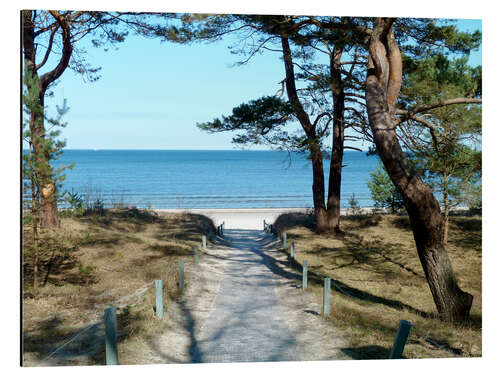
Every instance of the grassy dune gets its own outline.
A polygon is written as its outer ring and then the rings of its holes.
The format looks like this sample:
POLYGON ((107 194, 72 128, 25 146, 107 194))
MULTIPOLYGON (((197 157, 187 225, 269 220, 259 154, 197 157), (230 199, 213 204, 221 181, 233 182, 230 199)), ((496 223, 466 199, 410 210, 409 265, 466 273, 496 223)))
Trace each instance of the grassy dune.
POLYGON ((154 280, 162 278, 165 289, 164 301, 165 305, 179 297, 177 267, 179 259, 183 259, 187 266, 192 263, 193 245, 199 245, 201 250, 201 237, 203 233, 209 236, 215 231, 212 221, 204 216, 192 214, 166 214, 159 216, 150 212, 133 209, 106 211, 103 215, 91 215, 74 218, 63 218, 60 230, 43 233, 41 257, 40 281, 44 284, 35 297, 32 289, 33 277, 32 261, 33 257, 33 239, 30 226, 26 225, 23 231, 23 322, 25 365, 36 365, 54 349, 84 329, 88 329, 88 337, 73 343, 53 357, 61 359, 61 364, 104 364, 103 341, 92 336, 98 334, 99 327, 94 329, 93 324, 101 319, 105 307, 118 306, 119 344, 119 357, 128 359, 133 362, 134 348, 140 341, 148 338, 168 323, 168 318, 158 323, 154 311, 154 280), (63 357, 69 353, 87 353, 85 357, 80 358, 76 355, 69 361, 63 357))
POLYGON ((332 312, 328 318, 334 325, 343 329, 351 346, 345 349, 347 355, 357 359, 387 358, 393 343, 400 319, 406 319, 414 324, 404 354, 406 358, 453 357, 458 356, 481 356, 482 344, 481 340, 482 320, 481 266, 482 262, 481 229, 481 217, 451 217, 448 252, 460 286, 474 296, 470 323, 460 326, 442 322, 436 316, 436 309, 417 254, 407 216, 377 215, 342 218, 342 227, 346 234, 334 238, 316 235, 313 231, 313 218, 303 214, 291 213, 282 215, 275 221, 275 226, 281 233, 286 232, 289 242, 295 242, 296 260, 302 265, 303 259, 309 262, 311 290, 320 302, 322 297, 322 276, 332 277, 332 312))

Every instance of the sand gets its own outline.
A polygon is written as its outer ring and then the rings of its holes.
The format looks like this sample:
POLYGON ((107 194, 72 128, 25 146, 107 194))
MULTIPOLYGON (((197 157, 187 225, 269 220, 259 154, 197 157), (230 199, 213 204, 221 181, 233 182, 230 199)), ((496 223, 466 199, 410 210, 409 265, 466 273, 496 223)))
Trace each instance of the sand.
POLYGON ((135 363, 143 364, 227 362, 298 361, 349 359, 341 350, 347 346, 344 334, 321 316, 321 305, 314 301, 314 297, 300 288, 301 276, 296 270, 289 268, 286 256, 280 249, 280 242, 273 236, 258 230, 244 230, 228 229, 223 240, 211 243, 200 258, 200 265, 186 268, 187 289, 180 300, 169 305, 166 314, 169 327, 136 351, 135 363))
POLYGON ((263 222, 265 219, 267 223, 273 223, 278 216, 286 212, 306 212, 307 208, 264 208, 260 209, 256 208, 248 209, 239 209, 161 209, 155 210, 160 213, 162 212, 179 213, 183 212, 194 213, 204 215, 212 219, 215 225, 218 226, 224 222, 224 227, 227 229, 252 229, 254 230, 263 229, 263 222))
MULTIPOLYGON (((163 212, 178 213, 186 212, 191 213, 201 214, 211 218, 216 226, 225 223, 224 227, 227 229, 250 229, 254 230, 263 229, 263 222, 265 219, 267 223, 272 224, 279 215, 289 212, 307 212, 312 210, 309 208, 251 208, 247 209, 238 208, 234 209, 158 209, 154 211, 159 213, 163 212)), ((370 207, 361 208, 362 212, 369 212, 373 209, 370 207)), ((341 215, 346 215, 349 209, 341 209, 341 215)))

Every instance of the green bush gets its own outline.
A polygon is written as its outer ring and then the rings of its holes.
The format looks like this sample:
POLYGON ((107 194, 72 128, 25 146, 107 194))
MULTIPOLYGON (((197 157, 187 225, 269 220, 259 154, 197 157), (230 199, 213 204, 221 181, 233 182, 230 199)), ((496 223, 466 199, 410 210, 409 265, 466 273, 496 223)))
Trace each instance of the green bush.
POLYGON ((350 207, 350 211, 352 215, 359 215, 361 214, 361 210, 358 199, 356 198, 354 193, 353 192, 348 202, 350 207))
POLYGON ((403 198, 399 190, 395 187, 387 173, 383 167, 378 166, 376 170, 370 173, 370 179, 366 182, 371 192, 372 199, 376 208, 380 208, 389 209, 391 213, 397 213, 403 206, 403 198))

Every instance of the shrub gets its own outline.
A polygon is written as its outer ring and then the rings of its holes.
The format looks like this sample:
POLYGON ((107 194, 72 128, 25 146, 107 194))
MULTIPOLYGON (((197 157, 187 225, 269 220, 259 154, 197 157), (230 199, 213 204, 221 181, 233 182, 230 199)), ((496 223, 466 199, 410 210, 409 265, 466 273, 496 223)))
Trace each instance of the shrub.
POLYGON ((393 184, 384 168, 379 165, 376 170, 370 173, 370 179, 366 182, 371 192, 372 199, 376 208, 382 208, 389 209, 393 213, 398 212, 403 206, 403 198, 400 192, 393 184))
POLYGON ((354 193, 353 192, 348 202, 350 207, 350 211, 352 215, 359 215, 361 214, 361 210, 358 199, 356 198, 354 193))

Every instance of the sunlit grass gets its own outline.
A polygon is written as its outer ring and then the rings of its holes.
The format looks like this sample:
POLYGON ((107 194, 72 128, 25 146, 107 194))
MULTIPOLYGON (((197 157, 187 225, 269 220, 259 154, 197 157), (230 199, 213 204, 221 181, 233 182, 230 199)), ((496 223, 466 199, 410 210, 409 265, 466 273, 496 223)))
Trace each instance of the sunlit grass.
MULTIPOLYGON (((449 236, 448 252, 461 288, 475 296, 471 312, 471 322, 465 325, 446 323, 437 318, 435 306, 417 254, 407 216, 386 215, 351 217, 342 218, 342 228, 346 233, 334 237, 316 235, 313 231, 313 218, 298 214, 286 214, 277 219, 275 225, 281 232, 286 231, 289 242, 295 242, 296 260, 300 263, 307 259, 311 273, 332 278, 332 312, 329 318, 332 324, 345 330, 350 341, 348 352, 354 358, 387 358, 401 318, 414 323, 404 355, 408 358, 468 356, 481 356, 481 329, 482 301, 481 278, 481 217, 452 217, 449 236)), ((321 281, 319 276, 317 281, 310 281, 311 289, 320 303, 322 296, 321 281)))
MULTIPOLYGON (((30 353, 27 365, 33 365, 48 354, 47 350, 66 340, 103 317, 104 308, 118 305, 120 353, 129 361, 133 361, 134 346, 156 333, 168 319, 158 323, 154 310, 155 300, 153 282, 158 279, 163 279, 165 306, 179 297, 177 268, 179 259, 183 259, 188 266, 192 262, 193 246, 201 244, 201 235, 213 233, 214 227, 212 221, 200 215, 184 214, 167 214, 160 216, 136 210, 124 209, 108 212, 102 216, 97 215, 63 219, 60 230, 43 233, 40 279, 46 282, 35 296, 32 287, 32 236, 29 225, 24 228, 23 330, 24 334, 24 353, 30 353)), ((82 342, 80 347, 73 350, 90 353, 90 364, 104 364, 103 342, 96 347, 94 342, 82 342)))

